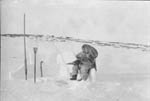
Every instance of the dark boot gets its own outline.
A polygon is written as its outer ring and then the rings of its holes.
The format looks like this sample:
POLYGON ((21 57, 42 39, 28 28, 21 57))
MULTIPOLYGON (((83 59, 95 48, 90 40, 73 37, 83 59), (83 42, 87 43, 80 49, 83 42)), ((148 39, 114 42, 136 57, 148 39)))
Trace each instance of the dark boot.
POLYGON ((71 77, 70 80, 77 80, 77 75, 72 75, 72 79, 71 77))

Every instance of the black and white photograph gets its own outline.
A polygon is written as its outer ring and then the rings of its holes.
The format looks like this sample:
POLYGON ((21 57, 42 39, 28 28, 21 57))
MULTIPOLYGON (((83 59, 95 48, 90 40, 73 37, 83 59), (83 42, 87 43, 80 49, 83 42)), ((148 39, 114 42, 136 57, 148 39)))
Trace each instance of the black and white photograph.
POLYGON ((0 101, 150 101, 150 1, 131 0, 0 0, 0 79, 0 101))

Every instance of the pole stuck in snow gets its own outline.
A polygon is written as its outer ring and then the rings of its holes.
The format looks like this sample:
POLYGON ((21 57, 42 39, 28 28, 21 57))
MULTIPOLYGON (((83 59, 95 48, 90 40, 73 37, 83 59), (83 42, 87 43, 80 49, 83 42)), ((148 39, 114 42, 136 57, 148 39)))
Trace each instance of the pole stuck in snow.
POLYGON ((41 77, 43 77, 43 67, 42 69, 43 60, 42 62, 41 60, 40 65, 41 77))
POLYGON ((35 47, 33 48, 34 54, 34 83, 36 83, 36 57, 37 49, 39 48, 35 47))
POLYGON ((26 31, 25 26, 25 13, 24 15, 24 60, 25 72, 25 80, 27 80, 27 62, 26 49, 26 37, 25 39, 26 34, 25 29, 26 31))

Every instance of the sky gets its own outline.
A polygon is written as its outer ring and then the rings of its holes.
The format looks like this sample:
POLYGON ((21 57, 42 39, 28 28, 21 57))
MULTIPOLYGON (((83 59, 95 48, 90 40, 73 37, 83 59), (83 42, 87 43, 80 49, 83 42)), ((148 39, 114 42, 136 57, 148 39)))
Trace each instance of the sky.
POLYGON ((26 15, 26 33, 31 34, 39 34, 61 36, 66 36, 84 39, 104 41, 114 41, 125 42, 138 43, 143 44, 150 45, 150 2, 136 1, 111 1, 91 0, 2 0, 2 34, 18 34, 23 33, 23 18, 24 12, 26 15))

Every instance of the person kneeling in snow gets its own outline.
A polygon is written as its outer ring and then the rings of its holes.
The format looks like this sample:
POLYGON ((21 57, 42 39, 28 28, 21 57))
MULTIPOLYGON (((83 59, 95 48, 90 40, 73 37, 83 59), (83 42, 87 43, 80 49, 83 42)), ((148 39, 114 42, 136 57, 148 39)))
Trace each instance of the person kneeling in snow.
POLYGON ((98 54, 97 50, 93 47, 87 44, 84 44, 82 47, 82 52, 78 53, 76 56, 77 60, 76 60, 73 62, 68 64, 72 64, 74 65, 73 67, 72 78, 71 76, 70 80, 77 80, 78 71, 79 73, 80 71, 81 79, 79 81, 83 80, 86 81, 89 75, 90 70, 93 68, 95 68, 95 70, 97 70, 96 68, 96 64, 95 60, 98 55, 98 54))

